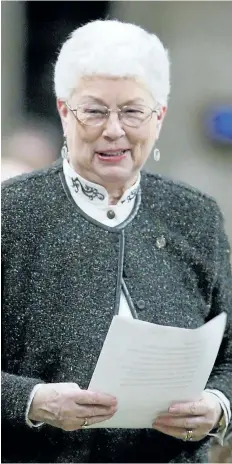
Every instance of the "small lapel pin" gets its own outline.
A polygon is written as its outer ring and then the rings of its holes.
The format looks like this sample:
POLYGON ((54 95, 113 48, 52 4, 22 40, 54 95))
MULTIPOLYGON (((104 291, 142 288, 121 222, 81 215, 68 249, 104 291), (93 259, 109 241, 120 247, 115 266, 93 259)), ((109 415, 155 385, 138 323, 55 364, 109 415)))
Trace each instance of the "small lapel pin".
POLYGON ((156 247, 159 249, 164 248, 166 246, 167 242, 164 236, 162 234, 162 236, 157 238, 156 241, 156 247))

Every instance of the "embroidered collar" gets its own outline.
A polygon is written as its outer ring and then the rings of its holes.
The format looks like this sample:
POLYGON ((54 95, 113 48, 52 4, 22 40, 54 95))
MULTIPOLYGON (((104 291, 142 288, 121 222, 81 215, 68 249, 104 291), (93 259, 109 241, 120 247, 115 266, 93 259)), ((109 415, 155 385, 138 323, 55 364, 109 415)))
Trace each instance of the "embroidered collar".
MULTIPOLYGON (((107 190, 102 186, 89 181, 83 178, 78 174, 74 170, 68 162, 67 160, 63 160, 63 169, 65 177, 72 194, 79 195, 89 201, 93 204, 100 204, 105 206, 109 206, 109 198, 107 190)), ((117 204, 122 204, 129 203, 134 200, 138 192, 139 188, 141 175, 139 174, 138 178, 135 184, 124 192, 123 196, 122 196, 117 204)))

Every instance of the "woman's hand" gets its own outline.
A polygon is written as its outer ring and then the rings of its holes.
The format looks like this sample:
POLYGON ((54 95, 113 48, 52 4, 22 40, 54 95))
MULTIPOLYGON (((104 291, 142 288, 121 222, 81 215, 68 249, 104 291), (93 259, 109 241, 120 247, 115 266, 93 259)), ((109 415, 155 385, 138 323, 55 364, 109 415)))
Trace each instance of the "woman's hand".
POLYGON ((153 428, 164 433, 180 439, 186 440, 190 439, 196 441, 203 439, 213 428, 217 427, 222 413, 222 409, 218 398, 213 394, 209 392, 203 392, 201 398, 198 400, 193 402, 175 403, 170 407, 167 414, 163 414, 157 417, 153 424, 153 428))
POLYGON ((73 431, 82 428, 83 425, 87 425, 86 422, 90 425, 107 420, 113 416, 117 409, 117 399, 107 394, 88 391, 80 389, 76 383, 55 383, 53 384, 43 384, 36 392, 32 402, 28 416, 30 420, 35 421, 44 422, 55 427, 61 428, 66 431, 73 431))

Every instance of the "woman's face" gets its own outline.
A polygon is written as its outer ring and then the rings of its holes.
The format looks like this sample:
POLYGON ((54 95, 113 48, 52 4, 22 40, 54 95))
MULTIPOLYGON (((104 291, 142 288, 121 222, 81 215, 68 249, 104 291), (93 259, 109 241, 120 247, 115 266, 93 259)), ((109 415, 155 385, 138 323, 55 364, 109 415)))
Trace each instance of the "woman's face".
MULTIPOLYGON (((73 167, 82 177, 106 187, 111 183, 130 186, 135 182, 138 173, 146 161, 153 147, 158 136, 160 126, 166 109, 161 107, 160 115, 153 113, 151 119, 137 127, 129 127, 120 120, 116 112, 111 112, 109 116, 101 126, 89 126, 79 122, 63 101, 58 100, 57 104, 68 146, 70 163, 73 167)), ((142 105, 154 110, 157 104, 153 99, 148 90, 141 84, 132 79, 93 77, 82 79, 72 96, 67 103, 74 110, 80 105, 83 110, 95 114, 103 105, 111 109, 119 109, 127 104, 129 113, 142 105)))

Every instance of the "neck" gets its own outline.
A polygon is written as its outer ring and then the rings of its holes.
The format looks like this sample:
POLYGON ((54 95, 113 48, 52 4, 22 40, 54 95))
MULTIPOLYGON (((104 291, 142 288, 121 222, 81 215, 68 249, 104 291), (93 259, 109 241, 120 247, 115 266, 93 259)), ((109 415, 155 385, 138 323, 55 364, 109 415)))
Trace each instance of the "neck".
POLYGON ((105 188, 108 194, 109 198, 109 205, 113 205, 117 204, 121 197, 123 196, 124 192, 135 184, 138 177, 138 173, 134 175, 131 179, 129 179, 123 183, 124 182, 104 182, 100 179, 88 175, 88 173, 81 173, 76 167, 75 169, 71 163, 70 163, 72 168, 76 171, 76 173, 80 175, 81 177, 90 182, 100 185, 105 188))
POLYGON ((125 187, 125 189, 112 191, 108 192, 110 191, 107 189, 106 189, 108 193, 109 197, 109 205, 116 205, 122 196, 126 189, 125 187))
POLYGON ((127 190, 135 184, 137 179, 137 175, 125 183, 120 185, 118 183, 116 184, 112 183, 101 185, 106 189, 109 196, 109 203, 110 205, 114 205, 118 203, 118 202, 125 192, 127 190))

